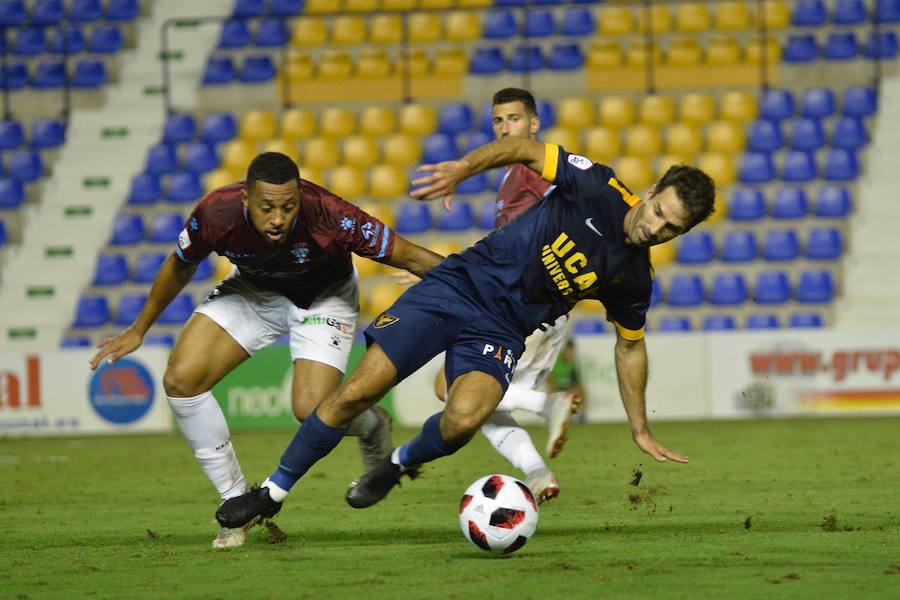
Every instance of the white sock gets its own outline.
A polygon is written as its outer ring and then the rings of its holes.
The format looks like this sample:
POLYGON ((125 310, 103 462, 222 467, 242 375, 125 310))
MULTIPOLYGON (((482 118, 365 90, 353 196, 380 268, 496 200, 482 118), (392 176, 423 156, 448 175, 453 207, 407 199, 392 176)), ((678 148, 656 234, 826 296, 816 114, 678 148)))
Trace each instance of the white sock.
POLYGON ((514 410, 519 409, 538 414, 543 410, 546 402, 547 393, 512 384, 508 388, 496 410, 506 412, 511 412, 514 410))
POLYGON ((280 487, 268 478, 259 486, 268 488, 271 499, 276 502, 283 502, 286 497, 288 496, 289 492, 280 487))
POLYGON ((243 494, 246 490, 246 483, 231 442, 229 431, 223 412, 210 390, 199 395, 188 398, 179 398, 167 397, 181 432, 193 450, 195 458, 223 500, 243 494))
POLYGON ((481 427, 481 431, 487 438, 493 447, 512 465, 526 474, 538 469, 545 469, 546 465, 534 446, 529 435, 515 420, 508 412, 494 412, 481 427))
POLYGON ((378 419, 371 408, 365 411, 354 418, 349 424, 345 435, 365 438, 369 436, 378 423, 378 419))

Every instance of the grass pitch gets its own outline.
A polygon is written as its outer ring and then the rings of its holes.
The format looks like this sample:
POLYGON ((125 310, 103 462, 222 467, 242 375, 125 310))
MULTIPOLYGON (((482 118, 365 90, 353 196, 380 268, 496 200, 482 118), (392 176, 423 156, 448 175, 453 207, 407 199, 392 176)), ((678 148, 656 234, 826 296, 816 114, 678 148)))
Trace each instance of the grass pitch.
MULTIPOLYGON (((372 509, 354 511, 342 500, 348 483, 360 473, 360 460, 354 442, 345 442, 298 485, 275 520, 288 538, 280 543, 262 527, 253 529, 243 549, 213 552, 209 546, 217 530, 212 517, 218 501, 179 435, 105 438, 0 440, 0 597, 5 598, 235 598, 442 598, 751 597, 825 597, 896 598, 900 585, 900 418, 866 419, 683 423, 656 424, 653 431, 666 446, 691 455, 690 465, 657 464, 635 449, 624 425, 575 425, 562 457, 550 462, 562 481, 562 497, 542 506, 537 534, 521 551, 506 558, 493 558, 466 542, 458 529, 457 508, 463 489, 478 477, 491 472, 514 473, 480 437, 456 455, 428 466, 423 478, 406 484, 372 509)), ((260 480, 270 473, 293 431, 238 433, 233 437, 246 475, 260 480)), ((408 440, 415 431, 400 430, 395 439, 408 440)), ((541 446, 546 432, 536 429, 533 436, 541 446)))

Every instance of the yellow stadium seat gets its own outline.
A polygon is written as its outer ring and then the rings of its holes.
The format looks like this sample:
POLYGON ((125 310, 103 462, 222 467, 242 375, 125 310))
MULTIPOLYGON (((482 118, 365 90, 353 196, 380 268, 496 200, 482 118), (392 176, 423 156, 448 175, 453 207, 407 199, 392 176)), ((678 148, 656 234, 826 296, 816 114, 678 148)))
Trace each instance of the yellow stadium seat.
POLYGON ((665 152, 670 155, 681 157, 688 160, 692 158, 701 150, 702 144, 702 137, 696 127, 684 122, 679 122, 671 125, 666 131, 666 137, 665 152))
POLYGON ((640 97, 639 110, 639 121, 644 124, 656 126, 661 126, 669 124, 674 121, 675 113, 675 104, 672 96, 652 95, 649 95, 640 97))
POLYGON ((317 77, 324 79, 343 79, 350 76, 352 69, 352 64, 349 56, 346 52, 340 51, 328 50, 323 53, 319 59, 317 71, 317 77))
POLYGON ((363 12, 367 13, 376 11, 379 7, 379 3, 378 0, 344 0, 343 10, 347 12, 363 12))
POLYGON ((445 39, 449 41, 462 42, 474 41, 481 38, 482 30, 482 24, 477 14, 471 11, 452 11, 446 15, 445 26, 445 39))
POLYGON ((708 6, 704 3, 692 3, 687 3, 679 4, 676 10, 675 27, 676 31, 687 33, 702 33, 707 31, 710 27, 710 16, 708 6))
POLYGON ((590 68, 616 68, 622 65, 623 57, 621 47, 618 41, 614 40, 596 40, 591 43, 587 58, 587 66, 590 68))
POLYGON ((292 51, 287 54, 286 70, 287 76, 291 81, 306 80, 312 78, 314 70, 312 60, 308 53, 302 52, 292 51))
POLYGON ((363 135, 352 135, 344 138, 342 145, 343 163, 347 165, 362 168, 367 168, 377 163, 379 159, 379 152, 377 144, 371 137, 363 135))
POLYGON ((336 166, 339 162, 339 152, 337 144, 333 139, 322 137, 315 137, 307 140, 303 148, 301 155, 301 164, 316 169, 325 169, 336 166))
POLYGON ((317 122, 316 116, 310 109, 290 108, 283 113, 280 120, 280 137, 295 141, 309 137, 316 132, 317 122))
POLYGON ((606 96, 600 99, 599 108, 599 121, 601 125, 618 128, 632 124, 635 120, 636 109, 633 98, 624 96, 606 96))
POLYGON ((378 219, 392 228, 395 226, 395 220, 391 204, 384 202, 369 202, 365 203, 358 203, 358 207, 366 213, 378 219))
POLYGON ((396 72, 402 74, 407 72, 413 77, 426 74, 430 71, 430 66, 428 56, 425 49, 409 49, 405 55, 401 49, 401 51, 396 62, 396 72))
POLYGON ((736 178, 736 172, 733 157, 725 154, 709 152, 701 156, 697 164, 697 166, 709 175, 714 181, 717 187, 724 187, 733 184, 736 178))
POLYGON ((714 211, 705 222, 711 224, 717 223, 725 220, 725 218, 728 213, 728 205, 720 193, 717 193, 714 202, 714 211))
POLYGON ((586 138, 585 151, 587 157, 596 162, 607 164, 611 162, 621 154, 621 138, 618 130, 610 127, 602 126, 596 126, 586 130, 586 138))
POLYGON ((392 133, 396 130, 397 122, 396 114, 392 107, 385 106, 368 106, 362 110, 360 117, 360 132, 366 135, 377 137, 383 136, 392 133))
POLYGON ((707 147, 710 152, 729 154, 734 154, 743 152, 746 146, 746 139, 743 127, 729 121, 718 121, 711 124, 707 131, 707 147))
POLYGON ((444 9, 451 8, 455 5, 455 0, 419 0, 419 8, 426 9, 444 9))
POLYGON ((662 267, 673 263, 676 256, 676 251, 675 244, 670 241, 665 243, 655 245, 650 247, 650 260, 652 265, 656 268, 662 267))
POLYGON ((354 45, 359 44, 366 39, 366 22, 363 16, 349 15, 342 15, 335 18, 332 23, 331 30, 331 43, 342 45, 354 45))
POLYGON ((605 6, 600 9, 597 31, 600 36, 618 36, 631 34, 634 30, 634 17, 632 11, 629 7, 609 6, 605 6))
POLYGON ((369 314, 376 315, 386 310, 406 291, 407 287, 391 282, 381 282, 373 284, 369 300, 369 314))
POLYGON ((323 187, 325 186, 325 180, 323 172, 319 169, 310 166, 302 165, 301 164, 300 171, 301 178, 323 187))
POLYGON ((440 18, 437 14, 429 13, 411 13, 408 18, 408 28, 410 41, 414 43, 434 43, 440 41, 442 33, 440 18))
POLYGON ((702 53, 699 44, 696 39, 686 38, 677 38, 670 41, 666 57, 666 63, 673 66, 696 66, 702 61, 702 53))
POLYGON ((276 119, 273 111, 259 110, 251 110, 244 114, 240 119, 239 138, 252 142, 257 142, 269 139, 276 135, 276 119))
POLYGON ((465 76, 468 72, 469 60, 465 51, 461 48, 445 48, 436 49, 432 72, 436 75, 449 76, 465 76))
MULTIPOLYGON (((372 260, 353 254, 352 259, 353 263, 360 278, 369 278, 378 275, 382 272, 382 268, 381 264, 372 260)), ((362 302, 362 297, 360 299, 362 302)))
POLYGON ((207 173, 204 178, 204 189, 207 194, 216 189, 230 185, 244 178, 240 177, 235 178, 233 173, 227 169, 219 168, 207 173))
MULTIPOLYGON (((765 20, 766 29, 775 30, 785 29, 790 23, 790 10, 787 4, 784 0, 765 0, 763 13, 765 20)), ((758 25, 762 22, 758 17, 754 23, 758 25)))
POLYGON ((393 10, 410 10, 415 8, 416 0, 382 0, 382 11, 393 10))
POLYGON ((384 50, 376 48, 365 48, 360 51, 355 66, 355 72, 358 77, 371 78, 383 78, 389 76, 393 70, 392 62, 384 50))
POLYGON ((666 154, 659 157, 656 162, 656 179, 657 181, 673 166, 692 163, 692 161, 681 155, 670 154, 666 154))
POLYGON ((710 94, 702 93, 687 93, 680 99, 679 114, 679 120, 686 123, 693 124, 704 124, 712 121, 715 117, 715 102, 710 94))
POLYGON ((320 17, 301 16, 296 19, 292 28, 291 41, 291 45, 298 47, 315 47, 322 46, 325 42, 327 38, 327 31, 324 19, 320 17))
POLYGON ((583 129, 589 127, 595 123, 595 106, 594 101, 588 98, 578 97, 563 98, 557 105, 557 125, 564 127, 569 127, 577 129, 583 129))
POLYGON ((723 120, 731 121, 740 124, 745 124, 753 121, 756 117, 758 111, 756 98, 750 92, 740 91, 729 91, 724 93, 720 101, 720 115, 723 120))
POLYGON ((304 7, 304 13, 328 13, 333 12, 335 8, 335 4, 334 0, 306 0, 304 7))
POLYGON ((641 38, 632 38, 626 51, 625 56, 625 62, 629 67, 640 68, 645 67, 652 56, 653 64, 660 64, 661 52, 658 42, 654 42, 641 38))
POLYGON ((404 167, 416 164, 420 161, 422 152, 421 145, 418 138, 414 135, 402 133, 397 133, 387 137, 384 142, 384 161, 389 164, 404 167))
POLYGON ((299 153, 297 144, 288 140, 280 139, 273 139, 265 143, 263 147, 263 152, 277 152, 285 155, 295 162, 299 164, 299 153))
POLYGON ((399 44, 402 38, 402 20, 400 16, 395 14, 375 14, 370 19, 370 41, 379 44, 399 44))
POLYGON ((544 131, 541 137, 544 142, 555 144, 561 146, 570 153, 579 154, 582 152, 582 148, 580 138, 578 132, 574 129, 568 127, 556 126, 544 131))
POLYGON ((645 158, 630 156, 626 156, 619 159, 615 167, 616 176, 621 181, 631 190, 635 193, 639 195, 653 183, 652 176, 652 172, 649 161, 645 158))
POLYGON ((426 135, 434 132, 437 126, 437 114, 433 106, 421 104, 406 104, 401 108, 400 115, 400 128, 401 132, 422 135, 426 135))
POLYGON ((351 110, 341 108, 331 107, 325 109, 321 116, 320 123, 320 134, 326 137, 339 138, 344 137, 354 132, 356 125, 356 119, 355 115, 351 110))
POLYGON ((458 0, 457 5, 463 8, 474 8, 489 7, 493 5, 493 0, 458 0))
POLYGON ((408 190, 408 182, 406 174, 404 170, 394 165, 384 164, 375 166, 369 172, 370 197, 377 199, 393 199, 405 196, 408 190))
MULTIPOLYGON (((664 3, 660 4, 653 4, 650 9, 650 15, 649 19, 650 29, 653 33, 665 33, 671 30, 672 22, 672 18, 668 7, 664 3)), ((641 33, 646 33, 648 20, 647 13, 645 6, 641 6, 638 10, 637 17, 637 31, 641 33)))
POLYGON ((219 147, 222 160, 222 166, 230 171, 240 173, 246 173, 248 167, 257 154, 257 147, 255 143, 244 140, 232 140, 219 147))
POLYGON ((335 194, 347 200, 353 200, 362 197, 366 191, 366 184, 363 172, 358 168, 347 166, 342 166, 331 169, 328 175, 328 189, 335 194))
POLYGON ((715 8, 716 13, 715 15, 714 28, 721 31, 739 31, 747 29, 751 27, 750 15, 746 1, 725 1, 716 3, 715 8))
POLYGON ((629 128, 625 134, 625 154, 647 158, 652 158, 661 151, 662 145, 662 140, 658 129, 645 124, 637 124, 629 128))
POLYGON ((731 65, 736 64, 741 61, 741 48, 737 40, 731 36, 720 36, 711 36, 707 42, 706 53, 706 63, 712 65, 731 65))
POLYGON ((773 37, 768 37, 767 42, 764 46, 760 38, 755 36, 748 41, 746 49, 746 58, 748 63, 758 64, 762 62, 763 58, 762 56, 764 47, 766 53, 766 60, 768 64, 779 64, 781 59, 781 47, 777 39, 773 37))

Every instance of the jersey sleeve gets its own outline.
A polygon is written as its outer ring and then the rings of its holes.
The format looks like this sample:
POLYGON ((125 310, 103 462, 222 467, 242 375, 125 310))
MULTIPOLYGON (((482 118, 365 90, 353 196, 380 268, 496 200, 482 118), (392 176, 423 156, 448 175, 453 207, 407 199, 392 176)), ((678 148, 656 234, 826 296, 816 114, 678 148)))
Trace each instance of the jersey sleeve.
POLYGON ((356 206, 336 196, 324 196, 322 200, 323 209, 320 222, 316 229, 331 239, 335 245, 363 257, 379 260, 390 256, 393 251, 396 234, 391 228, 377 218, 367 213, 356 206))
POLYGON ((607 312, 607 317, 615 326, 618 333, 627 340, 635 341, 644 337, 644 331, 647 310, 649 309, 650 299, 632 299, 609 297, 601 300, 607 312))
POLYGON ((545 143, 545 159, 541 178, 557 186, 562 189, 571 191, 573 197, 583 194, 591 194, 596 193, 606 187, 613 176, 613 171, 608 167, 592 161, 588 158, 580 155, 567 153, 562 147, 555 144, 545 143))
POLYGON ((175 250, 176 255, 183 261, 190 264, 197 264, 213 251, 213 248, 203 214, 204 203, 202 201, 191 214, 187 220, 183 229, 179 234, 175 250))

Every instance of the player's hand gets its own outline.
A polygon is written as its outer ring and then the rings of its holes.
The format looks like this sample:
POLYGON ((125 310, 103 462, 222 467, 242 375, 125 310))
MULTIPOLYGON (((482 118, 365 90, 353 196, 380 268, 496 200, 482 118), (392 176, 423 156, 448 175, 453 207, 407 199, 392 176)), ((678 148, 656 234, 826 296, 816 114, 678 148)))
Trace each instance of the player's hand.
POLYGON ((399 270, 401 271, 392 272, 389 276, 398 285, 406 285, 406 286, 415 284, 421 281, 420 277, 406 270, 399 270))
POLYGON ((469 176, 470 166, 466 161, 458 160, 456 161, 447 161, 435 164, 428 164, 420 166, 417 171, 428 173, 413 180, 412 185, 417 188, 410 193, 413 198, 419 200, 431 200, 439 198, 443 198, 444 209, 449 212, 453 195, 459 183, 469 176))
POLYGON ((97 343, 99 349, 97 353, 90 361, 90 368, 95 371, 100 364, 105 359, 106 364, 113 364, 124 356, 132 352, 141 346, 143 340, 143 336, 133 329, 129 327, 117 336, 106 338, 97 343))
POLYGON ((648 431, 633 434, 633 439, 640 449, 650 455, 658 462, 665 462, 669 459, 679 463, 688 463, 688 457, 677 453, 666 448, 648 431))

